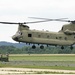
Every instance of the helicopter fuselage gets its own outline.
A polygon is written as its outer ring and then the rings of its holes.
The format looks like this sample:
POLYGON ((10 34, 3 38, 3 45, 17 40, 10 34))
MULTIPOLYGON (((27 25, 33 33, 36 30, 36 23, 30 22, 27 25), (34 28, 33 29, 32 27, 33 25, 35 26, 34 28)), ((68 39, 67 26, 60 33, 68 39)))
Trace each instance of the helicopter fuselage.
MULTIPOLYGON (((5 24, 14 24, 19 25, 19 26, 18 30, 14 36, 12 36, 12 39, 18 42, 30 43, 35 44, 39 44, 54 45, 58 45, 62 46, 61 49, 64 49, 63 46, 72 46, 69 48, 73 49, 72 45, 75 44, 75 20, 71 21, 72 20, 63 20, 67 18, 52 19, 44 18, 32 17, 30 18, 37 19, 43 19, 41 21, 27 22, 22 23, 18 22, 20 23, 14 22, 0 22, 0 23, 5 24), (49 21, 56 21, 69 22, 69 24, 63 25, 60 31, 58 32, 44 31, 35 30, 31 30, 28 28, 30 27, 25 24, 39 23, 44 22, 48 22, 49 21)), ((32 47, 33 48, 35 48, 34 44, 32 47)), ((39 47, 43 49, 43 46, 39 47)))
POLYGON ((68 35, 61 31, 57 32, 44 31, 34 30, 27 29, 27 28, 26 26, 23 30, 22 27, 23 26, 19 27, 19 29, 16 34, 12 37, 13 39, 14 40, 18 42, 30 43, 37 44, 41 44, 54 45, 59 45, 64 46, 68 45, 69 46, 74 44, 75 42, 75 35, 74 34, 70 35, 68 35))

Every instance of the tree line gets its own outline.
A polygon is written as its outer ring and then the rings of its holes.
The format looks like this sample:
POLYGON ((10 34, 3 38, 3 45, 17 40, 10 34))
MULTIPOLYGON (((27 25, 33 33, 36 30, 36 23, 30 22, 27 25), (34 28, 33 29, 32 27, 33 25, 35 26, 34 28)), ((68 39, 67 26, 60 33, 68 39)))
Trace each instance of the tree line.
POLYGON ((75 46, 71 51, 70 47, 66 47, 63 49, 62 50, 60 46, 54 47, 56 46, 52 46, 46 47, 45 45, 44 49, 40 49, 37 45, 36 49, 33 49, 29 46, 25 46, 21 48, 17 48, 13 46, 0 46, 0 54, 75 54, 75 46))

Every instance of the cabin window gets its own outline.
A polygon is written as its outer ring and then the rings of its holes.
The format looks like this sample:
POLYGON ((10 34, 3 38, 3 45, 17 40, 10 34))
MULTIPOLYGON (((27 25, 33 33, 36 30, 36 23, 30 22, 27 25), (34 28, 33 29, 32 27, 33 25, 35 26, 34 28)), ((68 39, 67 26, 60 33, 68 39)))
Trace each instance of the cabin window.
POLYGON ((67 40, 67 37, 63 38, 66 40, 67 40))
POLYGON ((32 34, 28 34, 28 37, 32 37, 32 34))
POLYGON ((38 37, 41 37, 41 35, 38 35, 38 37))
POLYGON ((49 35, 46 37, 49 38, 49 35))
POLYGON ((59 39, 62 39, 62 37, 59 37, 59 39))
POLYGON ((58 39, 58 37, 55 38, 58 39))

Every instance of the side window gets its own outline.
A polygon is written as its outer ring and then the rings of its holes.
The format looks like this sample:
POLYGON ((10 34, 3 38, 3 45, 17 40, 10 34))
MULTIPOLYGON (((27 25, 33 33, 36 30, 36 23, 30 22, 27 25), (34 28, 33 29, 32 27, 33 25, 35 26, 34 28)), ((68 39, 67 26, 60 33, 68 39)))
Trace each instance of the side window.
POLYGON ((66 40, 67 40, 67 37, 63 38, 66 40))
POLYGON ((55 38, 58 39, 58 37, 55 38))
POLYGON ((59 37, 59 39, 62 39, 62 37, 59 37))
POLYGON ((49 38, 49 35, 46 37, 49 38))
POLYGON ((42 35, 38 35, 39 39, 41 36, 42 35))
POLYGON ((28 37, 32 37, 32 34, 28 34, 28 37))

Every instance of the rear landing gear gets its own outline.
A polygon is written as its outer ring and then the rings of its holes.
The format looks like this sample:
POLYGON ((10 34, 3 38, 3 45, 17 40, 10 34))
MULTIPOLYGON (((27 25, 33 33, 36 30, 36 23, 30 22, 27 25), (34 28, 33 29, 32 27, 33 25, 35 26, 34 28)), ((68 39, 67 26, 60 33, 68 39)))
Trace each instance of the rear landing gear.
MULTIPOLYGON (((61 46, 62 51, 64 48, 64 46, 61 46)), ((70 49, 73 50, 73 46, 71 46, 70 49)))

